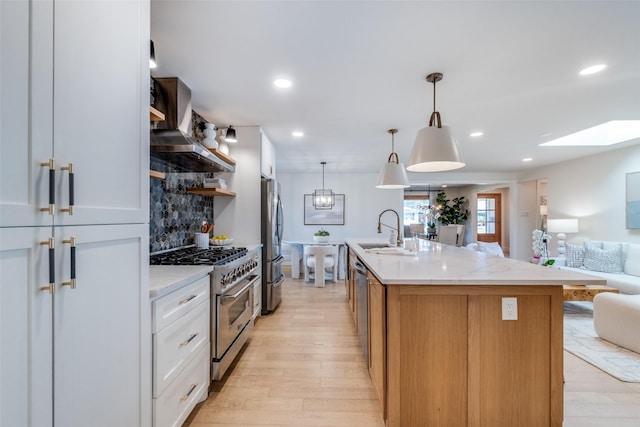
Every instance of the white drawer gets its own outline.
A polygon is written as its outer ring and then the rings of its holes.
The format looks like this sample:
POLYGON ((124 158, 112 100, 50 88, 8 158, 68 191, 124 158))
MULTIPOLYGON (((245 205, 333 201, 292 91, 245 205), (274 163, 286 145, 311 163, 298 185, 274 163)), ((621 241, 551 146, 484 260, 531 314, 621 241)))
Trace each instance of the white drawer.
POLYGON ((198 353, 204 347, 209 348, 210 338, 209 332, 210 324, 210 304, 208 298, 186 314, 161 331, 153 335, 153 397, 160 395, 167 387, 181 372, 185 367, 198 353))
POLYGON ((190 363, 180 376, 177 377, 161 395, 153 400, 154 427, 179 427, 189 415, 197 403, 203 400, 207 397, 210 380, 209 374, 210 360, 210 350, 209 346, 205 346, 190 363))
POLYGON ((186 286, 152 302, 152 332, 158 332, 183 315, 204 300, 209 298, 210 290, 210 276, 208 275, 186 286))

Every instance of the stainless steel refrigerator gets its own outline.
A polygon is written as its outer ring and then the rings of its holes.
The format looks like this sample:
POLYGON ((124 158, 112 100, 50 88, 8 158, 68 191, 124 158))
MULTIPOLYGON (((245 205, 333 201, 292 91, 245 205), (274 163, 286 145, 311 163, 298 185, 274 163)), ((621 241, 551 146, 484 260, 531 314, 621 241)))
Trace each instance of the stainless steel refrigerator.
POLYGON ((281 268, 283 260, 281 249, 283 230, 283 211, 280 196, 280 184, 275 180, 263 178, 261 194, 262 242, 262 314, 267 314, 274 310, 281 301, 281 287, 285 278, 281 268))

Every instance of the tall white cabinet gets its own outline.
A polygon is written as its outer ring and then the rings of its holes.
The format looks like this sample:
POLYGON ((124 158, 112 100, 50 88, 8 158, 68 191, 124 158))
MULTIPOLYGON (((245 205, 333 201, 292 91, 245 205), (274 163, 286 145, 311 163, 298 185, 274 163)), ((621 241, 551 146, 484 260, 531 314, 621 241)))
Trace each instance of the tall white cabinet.
POLYGON ((0 47, 2 70, 0 74, 0 364, 0 426, 150 426, 151 420, 150 318, 148 296, 148 100, 149 1, 94 2, 41 0, 0 1, 0 47))

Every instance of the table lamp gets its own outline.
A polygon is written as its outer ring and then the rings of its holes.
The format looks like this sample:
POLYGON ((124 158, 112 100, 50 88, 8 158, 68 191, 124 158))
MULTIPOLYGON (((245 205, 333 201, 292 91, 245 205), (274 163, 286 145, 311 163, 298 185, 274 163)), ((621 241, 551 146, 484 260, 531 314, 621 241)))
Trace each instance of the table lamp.
POLYGON ((566 237, 566 233, 577 233, 579 230, 579 226, 578 219, 572 218, 574 219, 549 219, 547 223, 548 232, 553 233, 557 233, 557 237, 558 241, 557 243, 559 256, 563 257, 566 251, 566 243, 565 241, 566 237))

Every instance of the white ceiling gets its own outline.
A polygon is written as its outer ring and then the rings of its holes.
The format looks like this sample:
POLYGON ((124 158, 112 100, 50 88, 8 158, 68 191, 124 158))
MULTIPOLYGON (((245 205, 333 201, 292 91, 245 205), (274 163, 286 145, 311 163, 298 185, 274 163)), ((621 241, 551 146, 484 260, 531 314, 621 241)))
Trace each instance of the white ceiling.
MULTIPOLYGON (((276 147, 278 172, 321 172, 320 161, 327 161, 326 172, 378 172, 391 151, 390 127, 400 129, 394 140, 401 161, 407 163, 416 132, 427 124, 432 109, 433 86, 424 79, 428 73, 442 72, 445 78, 437 84, 437 107, 445 124, 453 128, 467 167, 448 173, 454 183, 456 177, 511 173, 639 143, 640 139, 611 147, 538 147, 540 143, 614 119, 640 119, 640 1, 184 1, 151 0, 151 36, 154 41, 158 65, 152 76, 178 76, 191 88, 194 110, 220 127, 260 125, 276 147), (578 76, 582 67, 605 62, 609 68, 593 76, 578 76), (282 75, 292 79, 293 85, 288 91, 275 88, 271 82, 282 75), (291 137, 292 130, 304 130, 303 139, 291 137), (468 137, 476 129, 485 132, 481 138, 468 137), (534 158, 530 163, 521 162, 526 157, 534 158)), ((430 183, 429 174, 410 174, 412 183, 430 183)))

